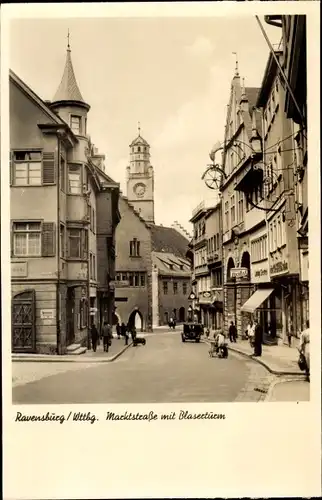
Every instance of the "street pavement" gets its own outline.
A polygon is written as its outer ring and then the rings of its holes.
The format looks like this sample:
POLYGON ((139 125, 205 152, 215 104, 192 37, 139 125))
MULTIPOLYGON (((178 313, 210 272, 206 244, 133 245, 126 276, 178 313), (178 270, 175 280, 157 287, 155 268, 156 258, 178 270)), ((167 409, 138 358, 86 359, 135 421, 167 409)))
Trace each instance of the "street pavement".
POLYGON ((284 402, 297 401, 302 402, 310 400, 310 385, 307 381, 301 380, 294 380, 290 381, 286 381, 278 383, 273 387, 272 392, 269 399, 270 402, 284 402))
POLYGON ((270 375, 262 366, 235 353, 230 353, 228 359, 209 358, 208 345, 204 343, 182 343, 179 330, 173 333, 161 331, 155 334, 146 336, 147 342, 146 346, 129 347, 117 360, 109 363, 86 363, 86 355, 83 363, 35 363, 31 362, 13 363, 13 376, 16 380, 13 387, 13 404, 39 404, 136 403, 195 402, 263 401, 271 380, 270 375), (32 365, 37 365, 38 375, 31 380, 16 371, 32 370, 32 365))

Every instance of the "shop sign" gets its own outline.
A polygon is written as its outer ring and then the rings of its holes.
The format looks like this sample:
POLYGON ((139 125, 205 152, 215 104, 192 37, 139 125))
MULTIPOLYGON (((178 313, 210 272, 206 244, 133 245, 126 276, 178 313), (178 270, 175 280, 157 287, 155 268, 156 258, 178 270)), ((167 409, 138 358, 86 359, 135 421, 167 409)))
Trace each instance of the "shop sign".
POLYGON ((205 292, 200 292, 199 297, 199 303, 201 304, 205 304, 205 305, 213 303, 212 302, 212 293, 209 291, 203 291, 205 292))
POLYGON ((285 261, 281 262, 277 262, 273 264, 270 268, 270 274, 273 275, 284 273, 288 271, 288 263, 285 261))
POLYGON ((115 281, 111 281, 110 284, 116 288, 128 287, 129 285, 129 280, 117 280, 115 281))
POLYGON ((27 277, 28 273, 28 269, 27 262, 11 262, 11 277, 27 277))
POLYGON ((43 320, 54 319, 54 309, 44 309, 40 310, 40 318, 43 320))
POLYGON ((248 269, 246 268, 232 268, 230 271, 230 276, 231 278, 235 278, 248 277, 248 269))
POLYGON ((261 262, 263 263, 253 264, 252 263, 251 271, 252 277, 252 281, 255 282, 265 282, 269 281, 269 272, 268 265, 269 264, 261 262))

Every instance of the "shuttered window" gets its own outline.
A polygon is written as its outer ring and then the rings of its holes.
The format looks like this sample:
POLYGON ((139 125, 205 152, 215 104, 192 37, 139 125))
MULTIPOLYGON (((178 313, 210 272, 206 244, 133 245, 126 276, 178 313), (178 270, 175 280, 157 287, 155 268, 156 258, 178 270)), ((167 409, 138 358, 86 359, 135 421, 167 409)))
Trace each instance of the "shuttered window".
POLYGON ((46 257, 55 256, 55 222, 39 222, 20 221, 13 223, 12 230, 13 235, 12 240, 12 256, 17 257, 29 257, 42 256, 46 257))
POLYGON ((87 259, 88 255, 88 232, 86 229, 78 228, 68 228, 68 257, 72 259, 87 259))
POLYGON ((17 186, 31 186, 50 185, 55 184, 55 152, 42 152, 39 150, 20 150, 18 151, 14 151, 10 153, 10 180, 12 185, 17 186))

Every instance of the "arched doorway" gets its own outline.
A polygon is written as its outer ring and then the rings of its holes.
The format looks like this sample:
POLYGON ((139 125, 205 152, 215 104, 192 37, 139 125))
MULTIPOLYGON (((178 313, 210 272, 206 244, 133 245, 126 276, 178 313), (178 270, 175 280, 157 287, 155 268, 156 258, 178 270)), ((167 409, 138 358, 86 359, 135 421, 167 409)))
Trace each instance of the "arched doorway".
POLYGON ((184 323, 185 321, 185 308, 183 307, 182 306, 179 310, 179 321, 180 323, 184 323))
POLYGON ((230 257, 227 264, 226 281, 228 282, 233 280, 230 275, 230 273, 231 269, 235 267, 234 261, 232 257, 230 257))
POLYGON ((169 313, 166 311, 164 314, 164 324, 167 325, 168 325, 169 321, 169 313))
POLYGON ((12 302, 12 352, 35 352, 36 348, 35 321, 36 323, 35 304, 35 290, 31 289, 17 294, 13 297, 12 302))
POLYGON ((135 326, 137 331, 143 331, 143 317, 141 313, 138 309, 136 309, 130 314, 128 323, 129 327, 131 327, 135 326))
POLYGON ((242 268, 247 268, 248 270, 248 280, 250 280, 250 255, 248 251, 247 251, 242 254, 241 265, 242 268))

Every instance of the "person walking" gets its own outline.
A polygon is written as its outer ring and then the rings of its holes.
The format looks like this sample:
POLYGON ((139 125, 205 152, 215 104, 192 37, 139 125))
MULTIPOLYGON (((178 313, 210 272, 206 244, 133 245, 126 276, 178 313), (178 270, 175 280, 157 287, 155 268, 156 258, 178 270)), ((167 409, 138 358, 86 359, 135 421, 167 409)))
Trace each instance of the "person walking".
POLYGON ((261 326, 257 320, 255 320, 254 323, 254 352, 253 356, 260 357, 262 353, 262 352, 263 331, 261 326))
POLYGON ((247 331, 247 336, 249 340, 251 347, 253 347, 254 339, 254 324, 252 320, 250 320, 249 324, 248 322, 246 333, 247 331))
POLYGON ((300 354, 302 354, 305 359, 305 369, 306 375, 308 382, 310 379, 310 341, 309 324, 309 320, 307 320, 306 323, 306 329, 303 330, 300 336, 299 350, 300 354))
POLYGON ((136 338, 136 334, 137 334, 135 325, 133 325, 131 329, 131 332, 132 342, 134 342, 136 338))
POLYGON ((103 346, 104 352, 108 352, 109 351, 109 347, 111 344, 111 328, 107 321, 105 321, 103 327, 102 332, 103 342, 103 346))
POLYGON ((126 324, 125 326, 124 321, 121 325, 121 334, 124 338, 125 341, 125 345, 128 345, 128 334, 126 324))
POLYGON ((288 346, 291 347, 292 345, 293 328, 292 320, 291 322, 290 320, 288 327, 287 335, 288 341, 288 346))
POLYGON ((119 323, 117 323, 116 328, 117 338, 120 339, 121 333, 121 325, 120 327, 119 323))
POLYGON ((98 340, 99 340, 99 336, 97 328, 95 324, 93 323, 91 327, 91 334, 92 346, 93 352, 96 352, 97 348, 98 340))
POLYGON ((237 336, 237 330, 236 326, 235 326, 233 321, 232 320, 229 329, 229 336, 230 342, 236 342, 237 336))

